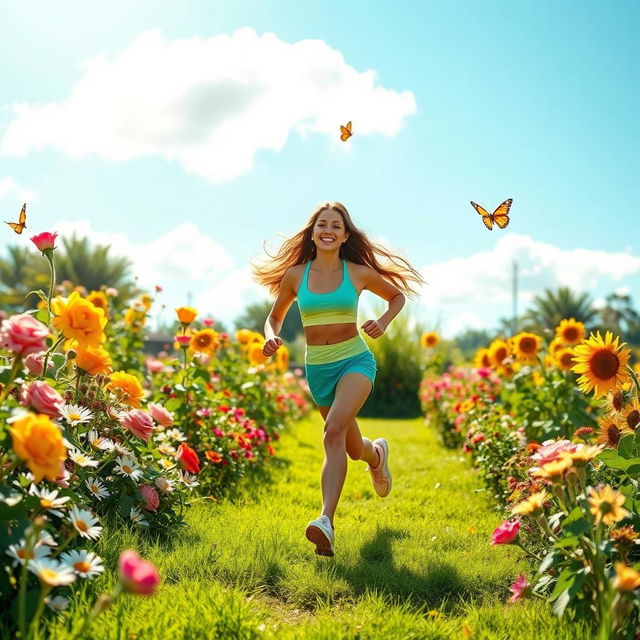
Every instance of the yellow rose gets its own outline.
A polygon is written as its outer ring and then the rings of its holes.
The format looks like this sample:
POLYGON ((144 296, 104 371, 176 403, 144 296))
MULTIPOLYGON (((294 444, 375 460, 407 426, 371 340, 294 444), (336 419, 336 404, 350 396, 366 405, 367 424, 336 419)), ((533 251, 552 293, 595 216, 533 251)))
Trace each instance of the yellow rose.
POLYGON ((65 337, 75 339, 82 346, 99 346, 106 338, 103 330, 108 322, 103 309, 95 306, 89 301, 82 298, 78 292, 73 291, 68 298, 57 298, 52 301, 51 308, 56 317, 53 318, 53 325, 61 331, 65 337))
POLYGON ((62 439, 62 432, 51 420, 48 415, 30 413, 15 421, 9 430, 13 438, 13 447, 16 454, 25 461, 34 476, 34 482, 39 482, 44 476, 52 482, 63 473, 63 464, 67 456, 67 451, 62 439))
POLYGON ((96 347, 85 347, 87 348, 78 347, 75 361, 77 366, 91 375, 96 375, 100 373, 108 374, 111 373, 112 362, 109 353, 101 346, 96 347))
POLYGON ((180 307, 175 309, 178 317, 179 322, 186 326, 195 320, 197 313, 196 309, 189 307, 180 307))
POLYGON ((108 389, 115 393, 123 403, 136 408, 140 408, 140 401, 143 395, 143 389, 137 377, 122 371, 111 373, 110 382, 107 386, 108 389))

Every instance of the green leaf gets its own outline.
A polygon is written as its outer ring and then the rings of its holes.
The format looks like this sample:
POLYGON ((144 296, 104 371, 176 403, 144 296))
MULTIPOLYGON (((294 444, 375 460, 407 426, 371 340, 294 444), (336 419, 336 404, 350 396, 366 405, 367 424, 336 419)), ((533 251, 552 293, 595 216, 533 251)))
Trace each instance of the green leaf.
POLYGON ((578 536, 585 531, 589 527, 589 523, 584 517, 584 515, 580 506, 576 506, 569 514, 562 523, 563 532, 564 534, 568 533, 574 536, 578 536))
POLYGON ((620 441, 618 445, 618 454, 625 459, 629 459, 633 457, 634 453, 634 434, 630 434, 623 437, 620 441))
POLYGON ((571 535, 567 536, 564 536, 554 543, 554 548, 561 548, 572 547, 576 546, 579 542, 579 538, 575 535, 571 535))
MULTIPOLYGON (((620 455, 614 450, 606 449, 596 458, 603 462, 608 468, 627 471, 630 466, 640 464, 640 458, 634 458, 626 459, 620 455)), ((634 437, 632 436, 624 436, 627 437, 634 437)))

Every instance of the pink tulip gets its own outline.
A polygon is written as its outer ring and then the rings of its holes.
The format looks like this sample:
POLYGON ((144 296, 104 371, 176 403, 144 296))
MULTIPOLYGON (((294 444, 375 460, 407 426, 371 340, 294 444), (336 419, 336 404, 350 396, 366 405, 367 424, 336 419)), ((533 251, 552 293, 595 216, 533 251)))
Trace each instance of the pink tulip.
POLYGON ((491 545, 503 544, 513 544, 518 540, 520 524, 519 519, 512 522, 505 521, 493 531, 491 545))
POLYGON ((10 351, 19 356, 23 357, 31 353, 45 351, 47 347, 46 340, 49 334, 49 328, 28 313, 24 313, 11 316, 7 319, 3 320, 0 326, 0 346, 10 351))
POLYGON ((528 593, 530 586, 524 573, 521 573, 516 581, 511 585, 510 590, 512 591, 513 595, 509 600, 510 603, 514 603, 528 593))
POLYGON ((143 498, 145 502, 144 508, 149 511, 155 512, 159 505, 159 497, 157 492, 154 488, 149 485, 143 484, 138 486, 138 489, 143 498))
POLYGON ((149 595, 153 594, 160 581, 160 577, 158 572, 154 565, 140 558, 134 550, 126 550, 120 554, 118 566, 120 582, 123 588, 126 592, 144 595, 149 595))
POLYGON ((55 249, 55 241, 58 233, 43 232, 30 238, 34 243, 38 249, 44 253, 47 250, 51 250, 55 249))
POLYGON ((155 427, 151 416, 143 411, 138 409, 133 409, 119 415, 119 420, 120 424, 130 431, 136 436, 147 442, 155 427))
POLYGON ((167 427, 172 425, 174 421, 174 415, 161 405, 153 403, 148 403, 148 409, 152 417, 156 422, 162 426, 167 427))
POLYGON ((57 418, 61 416, 61 411, 64 401, 60 394, 47 383, 43 381, 33 381, 23 388, 21 393, 20 404, 26 407, 31 406, 37 412, 46 414, 52 417, 57 418))

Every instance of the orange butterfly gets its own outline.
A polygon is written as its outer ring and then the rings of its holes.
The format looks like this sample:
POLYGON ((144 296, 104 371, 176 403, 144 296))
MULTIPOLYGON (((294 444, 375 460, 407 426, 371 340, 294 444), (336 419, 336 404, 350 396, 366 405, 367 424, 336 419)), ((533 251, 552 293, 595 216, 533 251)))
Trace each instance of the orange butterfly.
POLYGON ((499 228, 504 229, 509 223, 509 211, 513 200, 510 198, 498 206, 492 214, 488 213, 483 207, 471 201, 471 204, 482 217, 482 221, 489 230, 492 230, 493 223, 497 224, 499 228))
POLYGON ((24 228, 26 228, 26 203, 24 203, 22 207, 21 211, 19 215, 19 222, 16 223, 12 222, 6 222, 17 234, 21 234, 24 228))
POLYGON ((340 138, 342 141, 346 141, 352 134, 352 123, 353 122, 349 121, 346 126, 340 126, 341 135, 340 138))

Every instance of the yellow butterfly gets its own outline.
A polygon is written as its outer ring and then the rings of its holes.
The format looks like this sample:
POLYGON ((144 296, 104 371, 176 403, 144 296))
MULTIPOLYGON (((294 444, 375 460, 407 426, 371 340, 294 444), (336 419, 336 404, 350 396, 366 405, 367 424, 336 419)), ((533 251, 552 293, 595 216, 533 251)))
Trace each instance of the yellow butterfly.
POLYGON ((24 228, 26 228, 26 203, 24 203, 22 207, 21 211, 19 215, 19 222, 16 223, 12 222, 6 222, 17 234, 21 234, 24 228))
POLYGON ((505 228, 509 223, 509 211, 513 200, 510 198, 498 206, 492 214, 488 213, 482 206, 471 201, 471 204, 482 217, 482 221, 489 230, 492 230, 493 223, 497 224, 500 229, 505 228))
POLYGON ((342 141, 346 141, 352 134, 352 123, 353 122, 349 121, 346 126, 344 126, 340 125, 341 136, 340 137, 342 141))

